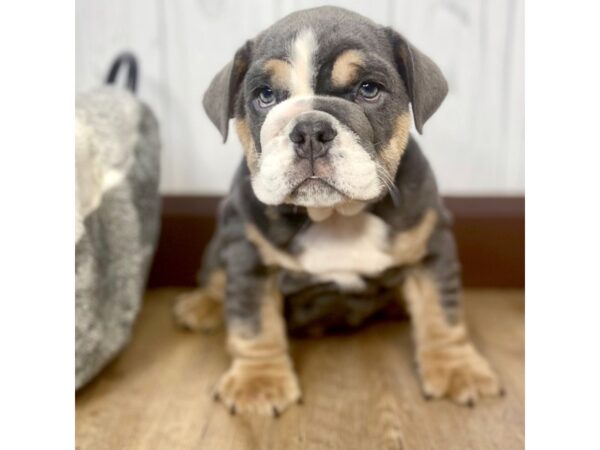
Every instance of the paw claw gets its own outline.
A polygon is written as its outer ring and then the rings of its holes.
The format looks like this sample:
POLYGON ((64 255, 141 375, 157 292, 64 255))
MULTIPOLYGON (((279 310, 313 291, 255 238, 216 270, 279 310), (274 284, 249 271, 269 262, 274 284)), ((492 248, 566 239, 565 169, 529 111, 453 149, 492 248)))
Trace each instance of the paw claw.
POLYGON ((290 405, 296 402, 300 396, 300 392, 297 379, 293 371, 289 358, 280 358, 270 361, 258 361, 236 359, 228 372, 224 374, 217 386, 217 393, 214 397, 219 399, 226 405, 231 405, 230 410, 231 414, 256 414, 277 417, 290 405))
POLYGON ((419 369, 422 380, 425 400, 446 397, 459 404, 472 408, 474 407, 479 397, 501 395, 501 389, 496 376, 487 362, 475 349, 471 343, 467 342, 459 345, 453 345, 418 355, 419 369))

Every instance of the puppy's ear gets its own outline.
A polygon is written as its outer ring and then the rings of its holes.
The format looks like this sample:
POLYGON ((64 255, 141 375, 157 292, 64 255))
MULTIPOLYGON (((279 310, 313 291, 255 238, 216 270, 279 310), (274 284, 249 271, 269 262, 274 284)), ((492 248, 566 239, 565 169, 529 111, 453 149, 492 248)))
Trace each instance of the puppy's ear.
POLYGON ((448 89, 447 82, 439 67, 429 58, 413 46, 403 37, 391 28, 384 29, 392 46, 396 65, 407 87, 412 107, 415 124, 418 132, 422 134, 423 125, 436 111, 446 96, 448 89))
POLYGON ((252 42, 248 40, 236 53, 233 60, 224 67, 213 79, 203 97, 203 106, 209 118, 222 134, 224 143, 227 140, 229 119, 234 117, 234 112, 235 102, 243 79, 248 68, 251 56, 252 42))

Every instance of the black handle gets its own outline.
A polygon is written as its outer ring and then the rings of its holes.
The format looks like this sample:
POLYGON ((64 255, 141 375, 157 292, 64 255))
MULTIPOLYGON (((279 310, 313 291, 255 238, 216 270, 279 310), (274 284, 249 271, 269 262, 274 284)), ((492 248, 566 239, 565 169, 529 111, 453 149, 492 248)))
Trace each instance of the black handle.
POLYGON ((138 66, 136 57, 131 52, 124 52, 117 56, 117 57, 112 64, 107 76, 106 79, 106 84, 114 84, 119 71, 123 65, 127 65, 128 69, 126 83, 126 88, 135 94, 137 88, 138 66))

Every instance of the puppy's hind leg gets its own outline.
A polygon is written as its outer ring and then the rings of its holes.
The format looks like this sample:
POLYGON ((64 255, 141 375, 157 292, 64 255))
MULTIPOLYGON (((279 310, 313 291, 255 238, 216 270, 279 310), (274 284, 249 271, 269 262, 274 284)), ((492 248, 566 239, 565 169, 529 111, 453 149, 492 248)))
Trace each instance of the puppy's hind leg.
POLYGON ((209 275, 206 282, 202 287, 190 292, 182 294, 176 298, 173 312, 176 323, 180 326, 191 331, 212 332, 222 327, 224 322, 223 303, 226 277, 224 269, 214 269, 209 275))

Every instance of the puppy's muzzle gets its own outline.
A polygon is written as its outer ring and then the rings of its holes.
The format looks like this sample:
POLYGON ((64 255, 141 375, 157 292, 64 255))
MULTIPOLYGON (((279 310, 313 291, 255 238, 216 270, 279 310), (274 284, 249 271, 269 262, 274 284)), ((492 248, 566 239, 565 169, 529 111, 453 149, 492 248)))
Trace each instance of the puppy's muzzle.
POLYGON ((317 159, 327 155, 337 134, 330 122, 322 119, 306 118, 297 123, 289 134, 289 138, 294 145, 294 151, 299 158, 310 160, 311 164, 317 159))

